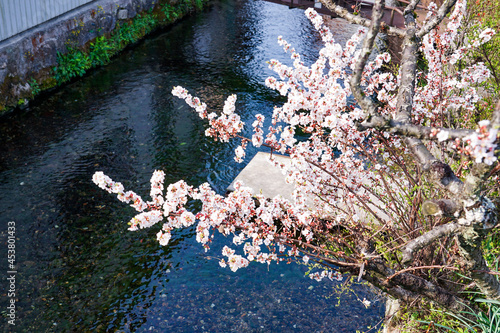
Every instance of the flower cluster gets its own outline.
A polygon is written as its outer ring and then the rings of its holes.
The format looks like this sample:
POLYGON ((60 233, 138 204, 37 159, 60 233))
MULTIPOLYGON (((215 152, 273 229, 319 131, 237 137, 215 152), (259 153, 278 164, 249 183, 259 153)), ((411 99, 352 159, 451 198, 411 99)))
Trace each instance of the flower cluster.
POLYGON ((223 142, 227 142, 243 129, 244 124, 241 120, 240 116, 234 113, 236 100, 236 95, 229 96, 225 102, 222 114, 218 116, 216 113, 207 114, 207 105, 201 102, 200 99, 189 94, 187 90, 179 86, 173 88, 172 93, 175 96, 185 100, 186 103, 197 111, 199 116, 203 119, 208 118, 210 126, 206 131, 206 135, 223 142))
POLYGON ((228 258, 226 262, 223 258, 219 263, 221 267, 224 267, 229 266, 230 269, 234 272, 238 269, 240 268, 247 267, 249 263, 249 261, 240 255, 235 254, 235 251, 226 246, 223 249, 222 254, 228 258))
MULTIPOLYGON (((477 91, 476 85, 486 80, 490 76, 490 72, 484 64, 480 62, 464 68, 457 73, 453 65, 465 57, 470 50, 488 41, 494 33, 491 29, 487 29, 481 33, 479 38, 454 51, 454 40, 457 36, 457 32, 465 11, 466 1, 457 1, 444 33, 439 34, 437 30, 432 31, 423 38, 422 50, 428 63, 428 70, 426 74, 422 74, 421 79, 426 79, 426 86, 418 87, 415 94, 413 116, 416 123, 429 126, 438 127, 444 126, 443 122, 444 116, 454 111, 460 110, 467 116, 475 111, 475 105, 480 98, 477 91)), ((434 3, 430 9, 436 10, 434 3)))
POLYGON ((494 154, 495 148, 498 146, 494 143, 498 140, 497 137, 499 133, 498 128, 489 128, 490 122, 491 121, 485 120, 478 122, 479 127, 477 131, 473 134, 465 138, 465 140, 469 145, 467 148, 467 152, 473 157, 475 158, 476 163, 484 163, 488 165, 492 165, 497 159, 494 154))
POLYGON ((316 272, 309 274, 309 276, 310 278, 315 280, 319 282, 320 281, 324 279, 326 277, 332 281, 334 280, 341 281, 342 279, 342 275, 338 272, 334 272, 330 270, 324 270, 320 272, 316 272))
POLYGON ((102 189, 106 190, 109 193, 113 193, 117 194, 117 198, 121 201, 127 203, 132 202, 131 206, 135 209, 140 212, 147 208, 147 204, 142 200, 142 198, 135 193, 131 191, 125 192, 122 184, 118 182, 114 182, 112 179, 107 176, 102 172, 98 171, 93 176, 93 182, 102 189))

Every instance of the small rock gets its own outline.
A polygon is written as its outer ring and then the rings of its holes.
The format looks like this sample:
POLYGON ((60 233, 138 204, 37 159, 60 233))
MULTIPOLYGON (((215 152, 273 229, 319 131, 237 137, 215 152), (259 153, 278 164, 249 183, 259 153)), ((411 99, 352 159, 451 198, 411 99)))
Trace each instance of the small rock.
POLYGON ((127 19, 128 17, 128 10, 126 9, 119 9, 117 13, 117 19, 122 20, 127 19))

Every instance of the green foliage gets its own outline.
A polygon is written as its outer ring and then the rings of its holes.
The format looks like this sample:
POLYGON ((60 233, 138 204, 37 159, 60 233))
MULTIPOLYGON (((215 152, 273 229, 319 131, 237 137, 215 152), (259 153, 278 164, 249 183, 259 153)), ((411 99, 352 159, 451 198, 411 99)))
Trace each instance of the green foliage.
POLYGON ((133 35, 132 30, 130 26, 130 24, 125 23, 123 24, 117 24, 117 30, 118 44, 119 46, 134 43, 136 40, 133 35))
POLYGON ((175 5, 165 5, 162 9, 163 12, 167 11, 169 13, 175 16, 183 15, 188 13, 189 12, 194 8, 201 10, 206 0, 179 0, 179 2, 175 5))
POLYGON ((137 35, 139 38, 151 33, 158 22, 155 15, 151 14, 149 15, 138 15, 131 25, 133 33, 137 35))
POLYGON ((169 21, 167 22, 173 21, 179 17, 179 13, 174 6, 173 6, 169 4, 163 4, 161 8, 161 10, 165 16, 164 21, 169 21))
POLYGON ((201 10, 203 8, 204 0, 194 0, 195 5, 198 10, 201 10))
POLYGON ((54 68, 55 73, 55 77, 58 83, 59 84, 67 81, 75 77, 79 76, 83 76, 87 70, 91 67, 91 61, 88 55, 79 50, 74 49, 70 48, 66 54, 63 54, 59 52, 57 54, 57 60, 58 66, 54 68))
POLYGON ((154 14, 146 15, 139 15, 135 19, 130 22, 126 22, 122 24, 117 24, 117 27, 115 31, 115 36, 114 40, 117 48, 122 48, 127 45, 132 44, 136 42, 143 37, 153 31, 156 26, 158 22, 157 18, 154 14))
POLYGON ((126 46, 135 42, 149 33, 156 27, 158 21, 155 15, 150 13, 146 15, 138 15, 134 20, 118 25, 111 38, 104 36, 97 37, 94 42, 90 43, 89 53, 88 54, 71 46, 68 47, 68 52, 64 54, 58 52, 57 57, 57 61, 58 65, 54 68, 54 75, 58 84, 68 81, 73 78, 79 76, 83 76, 88 69, 108 64, 111 57, 126 46))
POLYGON ((470 333, 467 329, 461 326, 453 317, 439 309, 435 308, 432 304, 428 303, 422 301, 421 303, 415 304, 410 308, 409 306, 403 306, 394 319, 392 324, 397 326, 401 333, 440 333, 444 332, 444 329, 459 333, 470 333))
POLYGON ((188 13, 192 6, 192 4, 191 0, 180 0, 178 6, 182 14, 188 13))
POLYGON ((28 82, 31 88, 32 97, 38 95, 41 91, 40 85, 38 83, 34 78, 31 78, 28 82))
POLYGON ((110 61, 110 57, 113 47, 109 45, 108 40, 105 36, 101 36, 96 38, 96 40, 92 43, 90 43, 90 51, 89 55, 92 67, 100 66, 108 64, 110 61))
MULTIPOLYGON (((452 326, 434 323, 433 325, 453 332, 462 333, 462 332, 479 333, 485 332, 490 333, 500 333, 500 301, 483 299, 476 299, 475 301, 485 310, 474 310, 469 307, 469 311, 464 311, 458 314, 447 312, 443 312, 439 310, 434 310, 438 313, 447 315, 447 322, 450 322, 450 317, 453 318, 451 321, 452 326)), ((425 324, 429 324, 432 322, 420 321, 425 324)))
POLYGON ((499 270, 500 250, 500 234, 497 230, 493 233, 488 235, 488 237, 483 241, 482 246, 484 257, 488 264, 488 266, 497 271, 499 270))

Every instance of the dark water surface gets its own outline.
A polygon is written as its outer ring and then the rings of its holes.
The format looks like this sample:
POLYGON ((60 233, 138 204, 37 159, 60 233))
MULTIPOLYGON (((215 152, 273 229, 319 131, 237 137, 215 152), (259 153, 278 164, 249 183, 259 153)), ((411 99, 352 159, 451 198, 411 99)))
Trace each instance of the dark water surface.
MULTIPOLYGON (((35 102, 29 109, 0 118, 0 164, 1 298, 2 330, 16 332, 136 332, 354 332, 375 325, 381 318, 384 304, 361 285, 339 296, 334 290, 341 286, 332 282, 317 282, 303 276, 308 268, 295 264, 266 265, 256 264, 235 273, 219 267, 220 248, 231 240, 218 237, 208 254, 196 243, 194 230, 176 231, 168 247, 160 247, 154 236, 159 227, 129 233, 126 222, 135 214, 132 209, 91 183, 92 174, 99 169, 147 199, 149 192, 149 179, 155 169, 165 170, 168 183, 183 179, 195 186, 207 181, 222 194, 244 165, 232 161, 236 141, 224 146, 204 137, 204 123, 181 101, 170 95, 173 85, 183 85, 214 108, 221 108, 228 94, 238 94, 237 112, 250 121, 257 112, 269 116, 280 97, 262 84, 270 73, 265 62, 271 58, 288 59, 276 42, 280 33, 311 63, 319 47, 318 38, 302 11, 260 1, 225 0, 216 3, 205 12, 184 20, 163 33, 150 38, 124 53, 105 68, 97 70, 81 80, 35 102), (16 326, 7 325, 7 261, 7 221, 15 221, 16 251, 16 326), (359 301, 368 297, 374 304, 367 310, 359 301)), ((250 149, 247 161, 256 151, 250 149)))

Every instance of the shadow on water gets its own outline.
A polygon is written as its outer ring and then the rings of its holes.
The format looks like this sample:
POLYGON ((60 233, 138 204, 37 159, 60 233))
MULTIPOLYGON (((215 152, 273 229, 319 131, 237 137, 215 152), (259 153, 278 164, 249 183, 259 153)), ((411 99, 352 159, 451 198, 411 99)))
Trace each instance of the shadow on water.
MULTIPOLYGON (((204 137, 204 123, 179 100, 169 94, 173 86, 182 85, 207 102, 210 108, 221 108, 228 94, 238 94, 237 110, 245 120, 251 120, 258 112, 270 117, 273 105, 282 99, 262 84, 271 73, 264 62, 272 58, 290 61, 275 41, 280 33, 304 55, 305 62, 312 62, 319 45, 317 36, 301 11, 261 1, 237 1, 223 0, 201 14, 184 20, 163 33, 148 39, 124 53, 111 64, 35 103, 27 110, 0 119, 0 173, 2 253, 6 257, 6 221, 16 221, 16 327, 3 325, 4 331, 57 332, 75 331, 240 332, 277 332, 300 331, 351 332, 377 323, 383 311, 383 301, 377 301, 365 286, 355 286, 354 291, 340 296, 333 291, 340 286, 334 283, 319 283, 303 277, 307 267, 294 264, 273 266, 255 264, 237 273, 218 267, 220 248, 231 240, 215 238, 212 250, 207 253, 196 243, 193 230, 176 231, 168 247, 160 247, 154 237, 159 227, 128 233, 126 224, 135 212, 91 183, 92 173, 101 170, 147 198, 151 173, 156 169, 165 170, 168 183, 183 179, 195 186, 207 181, 221 194, 243 166, 232 161, 233 151, 238 142, 222 145, 204 137), (368 310, 357 300, 369 297, 375 304, 368 310)), ((8 300, 2 288, 2 312, 4 316, 8 300)), ((6 261, 2 260, 0 267, 5 281, 6 261)))

